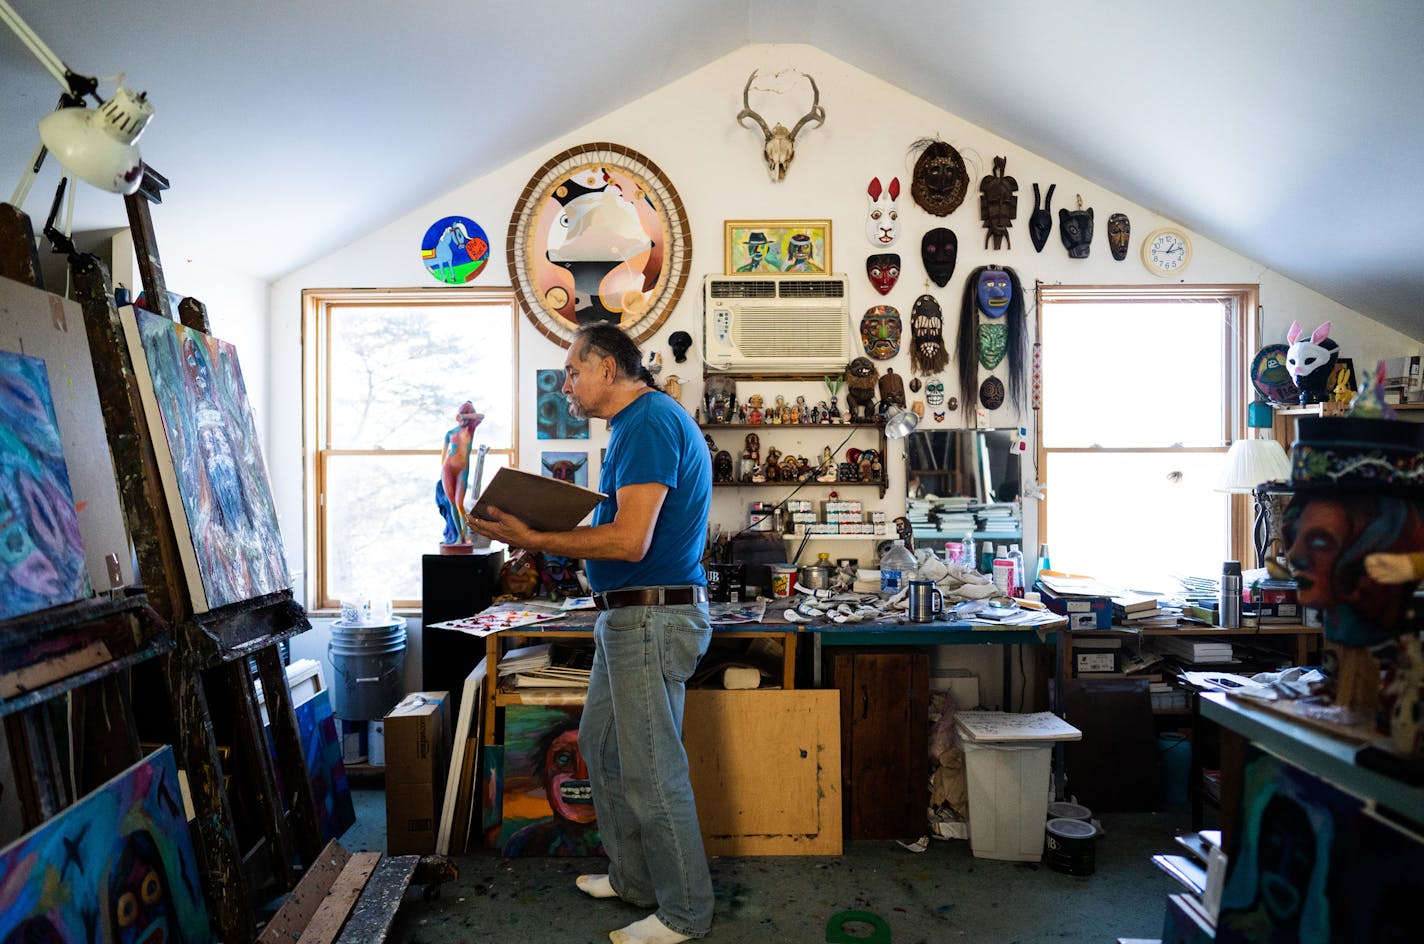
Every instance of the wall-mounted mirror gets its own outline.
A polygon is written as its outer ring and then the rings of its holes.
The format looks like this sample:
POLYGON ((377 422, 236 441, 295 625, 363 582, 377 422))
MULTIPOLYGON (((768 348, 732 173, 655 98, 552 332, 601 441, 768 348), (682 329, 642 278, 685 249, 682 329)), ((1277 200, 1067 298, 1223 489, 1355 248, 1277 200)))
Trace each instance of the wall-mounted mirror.
POLYGON ((1021 454, 1014 449, 1015 429, 933 429, 916 431, 905 439, 907 510, 917 537, 957 539, 972 528, 978 540, 985 537, 1019 541, 1017 510, 1009 505, 1021 496, 1021 454))

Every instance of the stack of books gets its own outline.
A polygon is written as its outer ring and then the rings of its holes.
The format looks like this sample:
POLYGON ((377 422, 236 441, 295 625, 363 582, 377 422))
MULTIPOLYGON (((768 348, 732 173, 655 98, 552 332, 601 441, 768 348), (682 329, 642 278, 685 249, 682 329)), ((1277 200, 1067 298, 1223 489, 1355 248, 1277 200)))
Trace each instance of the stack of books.
POLYGON ((1116 592, 1111 596, 1114 619, 1117 622, 1123 622, 1144 620, 1158 615, 1160 611, 1158 596, 1129 590, 1116 592))
POLYGON ((979 530, 986 532, 997 533, 1016 531, 1018 527, 1018 522, 1015 514, 1016 506, 1011 503, 991 503, 977 506, 973 511, 979 525, 979 530))
POLYGON ((1152 650, 1184 664, 1221 664, 1233 662, 1234 657, 1232 645, 1226 642, 1170 636, 1156 636, 1149 640, 1149 645, 1152 650))
POLYGON ((503 686, 518 688, 587 688, 593 657, 593 650, 586 647, 547 643, 509 650, 500 660, 497 670, 503 686))

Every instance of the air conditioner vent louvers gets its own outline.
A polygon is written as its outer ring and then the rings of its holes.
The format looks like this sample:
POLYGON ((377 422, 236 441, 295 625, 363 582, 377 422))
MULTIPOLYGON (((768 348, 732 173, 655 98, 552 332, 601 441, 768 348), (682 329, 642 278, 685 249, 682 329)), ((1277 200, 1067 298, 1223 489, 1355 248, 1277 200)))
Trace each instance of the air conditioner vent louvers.
POLYGON ((845 284, 838 280, 808 279, 806 280, 785 280, 780 282, 780 298, 839 298, 844 296, 845 284))
POLYGON ((776 298, 776 286, 774 282, 757 279, 738 279, 736 280, 716 280, 711 283, 710 291, 713 298, 776 298))

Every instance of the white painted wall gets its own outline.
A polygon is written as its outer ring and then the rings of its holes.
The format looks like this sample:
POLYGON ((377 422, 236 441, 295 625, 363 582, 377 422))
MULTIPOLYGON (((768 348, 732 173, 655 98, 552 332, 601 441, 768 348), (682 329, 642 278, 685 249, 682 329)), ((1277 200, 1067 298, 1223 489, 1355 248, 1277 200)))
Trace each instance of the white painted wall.
MULTIPOLYGON (((302 480, 300 320, 300 291, 308 287, 423 286, 434 284, 421 263, 418 244, 430 221, 457 212, 481 222, 496 248, 481 284, 510 284, 501 247, 516 197, 537 168, 558 150, 590 142, 613 141, 640 151, 661 167, 677 188, 692 224, 693 276, 669 319, 644 347, 663 351, 669 367, 690 384, 682 401, 694 405, 702 390, 698 354, 674 366, 665 339, 678 329, 702 338, 701 277, 722 271, 722 220, 734 218, 832 218, 834 269, 851 274, 850 308, 855 319, 871 304, 893 303, 906 318, 916 297, 929 290, 944 308, 951 344, 966 272, 988 263, 1013 267, 1027 287, 1037 281, 1074 284, 1159 283, 1140 264, 1141 236, 1170 221, 1103 188, 813 47, 801 45, 749 45, 499 168, 471 168, 471 181, 270 286, 269 402, 284 406, 269 413, 268 461, 290 560, 301 560, 302 480), (1007 172, 1019 182, 1019 210, 1009 251, 985 251, 975 192, 949 218, 932 217, 914 204, 908 192, 913 159, 906 155, 909 143, 924 136, 940 136, 960 149, 975 181, 989 172, 994 155, 1007 155, 1007 172), (761 160, 761 133, 735 125, 743 84, 754 67, 765 76, 786 68, 815 74, 827 114, 826 126, 804 130, 785 181, 771 182, 761 160), (863 234, 866 184, 873 175, 885 180, 901 178, 903 278, 887 300, 876 294, 863 274, 865 256, 873 251, 863 234), (956 276, 944 290, 925 279, 918 258, 919 239, 927 229, 942 225, 955 229, 961 246, 956 276), (1077 194, 1096 212, 1095 240, 1089 260, 1069 260, 1057 234, 1056 210, 1073 206, 1077 194), (1034 182, 1058 184, 1054 198, 1055 231, 1042 254, 1035 253, 1026 229, 1034 182), (1114 262, 1106 246, 1106 217, 1119 210, 1131 218, 1133 238, 1126 261, 1114 262)), ((1193 282, 1260 283, 1264 314, 1263 338, 1281 340, 1291 319, 1312 327, 1328 318, 1344 354, 1363 366, 1382 356, 1419 351, 1420 344, 1196 235, 1194 259, 1187 274, 1193 282)), ((521 333, 520 396, 533 399, 534 370, 562 365, 564 352, 525 322, 521 333)), ((805 82, 788 76, 785 96, 759 95, 751 103, 771 122, 793 123, 810 104, 805 82)), ((740 524, 753 491, 718 490, 712 516, 727 527, 740 524)), ((536 470, 541 444, 535 437, 533 410, 524 410, 520 432, 521 466, 536 470)), ((897 446, 891 445, 891 488, 881 508, 901 513, 904 475, 897 446)), ((594 464, 607 436, 595 422, 591 440, 568 448, 588 448, 594 464)), ((764 393, 818 393, 814 388, 767 384, 764 393)), ((979 425, 1016 426, 1014 418, 989 415, 979 425)), ((902 376, 910 373, 908 353, 889 363, 902 376)), ((478 125, 478 114, 471 115, 471 136, 502 132, 478 125)), ((739 437, 717 445, 735 452, 742 446, 739 437)), ((945 425, 964 425, 960 414, 950 414, 945 425)), ((876 493, 858 489, 853 496, 869 500, 876 493)), ((432 517, 432 543, 438 540, 438 522, 432 517)), ((827 545, 837 557, 847 545, 827 545)))

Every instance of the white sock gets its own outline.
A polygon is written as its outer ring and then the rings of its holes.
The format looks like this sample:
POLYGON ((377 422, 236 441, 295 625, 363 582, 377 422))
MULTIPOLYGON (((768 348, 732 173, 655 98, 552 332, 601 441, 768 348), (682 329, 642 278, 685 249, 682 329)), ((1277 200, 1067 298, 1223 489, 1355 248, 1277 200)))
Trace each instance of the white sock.
POLYGON ((577 876, 576 884, 580 890, 594 898, 600 899, 617 897, 617 893, 611 885, 610 877, 606 874, 589 874, 577 876))
POLYGON ((621 929, 610 932, 611 944, 679 944, 691 939, 687 936, 670 929, 654 914, 631 924, 621 929))

